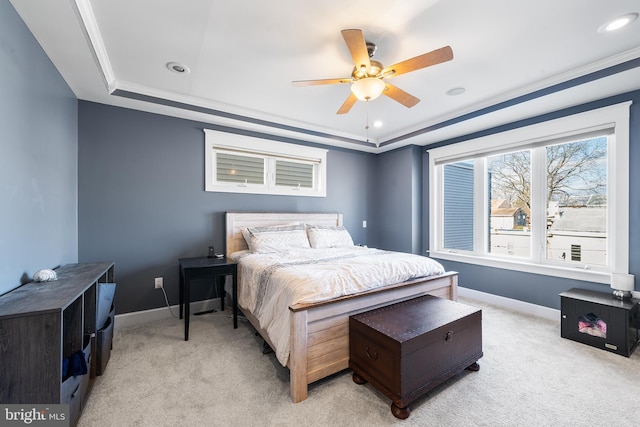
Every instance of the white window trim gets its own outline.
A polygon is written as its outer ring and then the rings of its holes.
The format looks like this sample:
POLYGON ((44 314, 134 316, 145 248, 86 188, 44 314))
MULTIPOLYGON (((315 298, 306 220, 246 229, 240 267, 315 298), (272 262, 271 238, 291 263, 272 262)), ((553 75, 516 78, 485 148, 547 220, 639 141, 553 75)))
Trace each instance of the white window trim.
MULTIPOLYGON (((626 102, 512 130, 429 150, 429 186, 430 226, 429 256, 436 258, 486 266, 600 283, 610 283, 612 273, 628 273, 629 253, 629 113, 631 102, 626 102), (500 258, 477 253, 463 253, 446 251, 439 247, 438 242, 442 242, 442 185, 439 165, 446 162, 466 160, 491 152, 506 152, 533 146, 544 142, 612 128, 614 133, 610 136, 608 147, 608 184, 610 188, 607 204, 616 208, 607 211, 613 215, 607 215, 608 245, 610 264, 607 272, 544 264, 520 260, 500 258)), ((483 200, 476 213, 486 208, 486 201, 483 200)), ((487 230, 475 230, 476 237, 487 230)))
POLYGON ((204 129, 205 135, 205 191, 256 194, 326 197, 326 159, 328 150, 318 148, 292 144, 204 129), (267 168, 275 167, 275 159, 301 162, 314 164, 314 183, 313 188, 284 187, 275 185, 275 172, 269 172, 265 184, 244 184, 215 182, 216 173, 215 154, 216 150, 262 157, 266 159, 267 168))

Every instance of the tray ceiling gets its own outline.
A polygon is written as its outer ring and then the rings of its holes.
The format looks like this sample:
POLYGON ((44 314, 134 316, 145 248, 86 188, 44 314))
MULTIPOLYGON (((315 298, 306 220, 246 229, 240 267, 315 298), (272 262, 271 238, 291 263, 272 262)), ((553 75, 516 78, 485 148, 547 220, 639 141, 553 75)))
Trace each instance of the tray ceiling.
POLYGON ((205 122, 376 153, 409 144, 423 145, 640 88, 640 19, 617 32, 605 33, 597 30, 606 22, 621 15, 640 11, 638 0, 541 0, 534 2, 454 0, 441 1, 335 0, 308 2, 290 0, 214 2, 207 0, 160 1, 154 0, 49 0, 45 2, 10 0, 77 98, 205 122), (378 45, 373 59, 387 65, 448 45, 453 49, 454 60, 395 77, 392 83, 422 100, 410 109, 384 96, 369 102, 358 101, 347 115, 335 114, 350 92, 349 84, 293 87, 292 80, 350 77, 354 64, 340 31, 349 28, 363 29, 366 40, 378 45), (179 74, 166 65, 173 62, 189 69, 179 74), (455 88, 465 88, 462 94, 448 95, 455 88))

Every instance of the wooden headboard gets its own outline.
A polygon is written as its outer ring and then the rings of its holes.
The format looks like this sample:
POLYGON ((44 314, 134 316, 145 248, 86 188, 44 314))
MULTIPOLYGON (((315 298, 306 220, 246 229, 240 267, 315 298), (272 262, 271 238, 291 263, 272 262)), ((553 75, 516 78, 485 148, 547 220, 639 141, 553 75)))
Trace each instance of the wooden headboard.
POLYGON ((234 252, 248 249, 247 245, 242 235, 241 230, 248 227, 266 226, 295 223, 334 226, 339 226, 343 225, 343 215, 340 213, 289 213, 283 212, 279 213, 249 212, 226 212, 226 255, 228 256, 234 252))

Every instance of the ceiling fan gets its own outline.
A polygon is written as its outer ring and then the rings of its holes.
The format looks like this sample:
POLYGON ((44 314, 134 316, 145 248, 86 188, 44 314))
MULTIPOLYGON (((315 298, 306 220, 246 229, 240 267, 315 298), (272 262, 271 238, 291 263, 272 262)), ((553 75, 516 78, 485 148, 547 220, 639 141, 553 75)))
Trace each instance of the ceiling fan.
POLYGON ((450 45, 441 48, 386 67, 379 62, 371 59, 376 49, 376 45, 365 41, 362 30, 356 29, 346 29, 341 31, 343 37, 354 61, 355 65, 350 78, 341 78, 293 81, 293 86, 302 86, 352 83, 351 92, 349 96, 337 112, 337 114, 344 114, 348 112, 358 99, 365 101, 372 100, 383 94, 409 108, 417 104, 421 100, 382 79, 389 78, 437 64, 453 59, 453 53, 450 45))

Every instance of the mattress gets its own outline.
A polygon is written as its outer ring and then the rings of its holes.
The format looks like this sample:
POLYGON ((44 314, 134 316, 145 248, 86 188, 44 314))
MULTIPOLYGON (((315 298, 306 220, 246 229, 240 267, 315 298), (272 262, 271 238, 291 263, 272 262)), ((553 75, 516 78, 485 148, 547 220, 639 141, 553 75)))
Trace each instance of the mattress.
POLYGON ((244 310, 248 310, 258 319, 261 329, 266 331, 273 345, 278 360, 284 367, 288 364, 289 355, 290 315, 289 306, 300 303, 314 303, 359 293, 414 279, 445 273, 443 266, 435 260, 419 255, 355 246, 351 247, 289 250, 272 253, 254 253, 243 251, 232 254, 231 258, 238 262, 238 303, 244 310))

